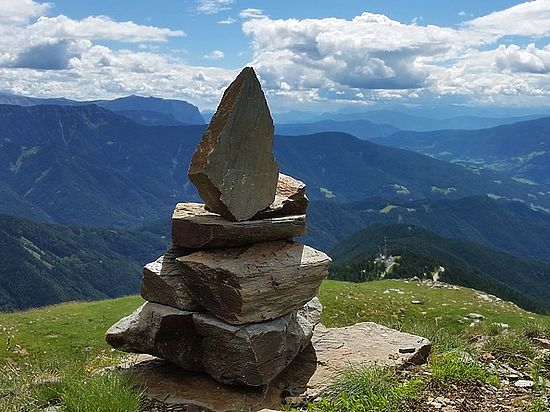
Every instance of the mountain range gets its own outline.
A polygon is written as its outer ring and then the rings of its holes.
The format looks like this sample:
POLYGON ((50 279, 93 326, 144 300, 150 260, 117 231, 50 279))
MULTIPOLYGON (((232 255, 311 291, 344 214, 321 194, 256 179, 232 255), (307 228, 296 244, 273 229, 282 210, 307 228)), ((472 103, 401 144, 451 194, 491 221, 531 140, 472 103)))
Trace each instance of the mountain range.
MULTIPOLYGON (((489 113, 483 116, 466 112, 458 115, 456 110, 438 115, 437 110, 431 110, 419 111, 409 108, 401 110, 373 110, 357 112, 338 112, 316 113, 295 111, 273 114, 278 125, 290 126, 295 123, 302 124, 330 121, 342 124, 347 122, 366 121, 380 125, 389 125, 401 130, 418 131, 427 131, 447 129, 478 129, 494 127, 499 125, 510 124, 521 121, 545 117, 545 114, 512 115, 497 115, 489 113)), ((326 129, 320 131, 337 131, 333 129, 326 129)))
POLYGON ((543 118, 485 129, 477 130, 439 130, 427 132, 419 132, 401 131, 376 141, 386 145, 411 150, 449 161, 466 163, 474 169, 489 168, 503 173, 533 187, 533 191, 538 196, 550 196, 547 190, 550 186, 550 117, 543 118), (542 189, 536 186, 544 185, 542 189))
POLYGON ((135 95, 108 100, 79 101, 62 98, 39 98, 22 96, 4 93, 0 93, 0 104, 23 106, 50 105, 65 106, 77 106, 96 105, 120 114, 144 125, 172 125, 195 124, 205 124, 204 120, 197 107, 183 100, 179 100, 137 96, 135 95))
MULTIPOLYGON (((0 107, 0 212, 13 216, 0 216, 0 229, 3 233, 3 276, 0 280, 1 310, 17 309, 71 299, 90 299, 136 292, 141 264, 158 256, 168 243, 170 214, 176 202, 200 200, 186 173, 190 159, 206 125, 184 125, 167 103, 133 96, 99 105, 62 100, 10 102, 0 107), (32 292, 31 284, 41 285, 38 292, 32 292)), ((486 289, 495 288, 528 307, 542 307, 549 296, 524 289, 517 282, 530 286, 547 280, 547 263, 535 262, 525 257, 550 262, 550 197, 543 189, 544 183, 528 184, 527 177, 494 167, 489 162, 473 166, 473 159, 436 159, 432 152, 419 153, 385 144, 403 145, 419 136, 432 136, 437 132, 419 133, 400 131, 395 127, 361 120, 276 126, 278 131, 294 135, 275 135, 274 151, 282 171, 306 182, 310 199, 306 242, 327 252, 355 232, 378 223, 414 226, 418 236, 408 244, 419 243, 411 261, 432 265, 442 260, 452 270, 446 273, 450 280, 473 287, 475 282, 486 289), (486 265, 499 259, 504 263, 494 264, 494 271, 486 265), (511 279, 512 271, 517 271, 517 279, 511 279), (431 229, 429 236, 418 234, 431 229)), ((453 131, 480 136, 478 154, 500 153, 503 158, 512 153, 523 153, 517 136, 529 135, 525 150, 533 150, 537 140, 544 141, 546 118, 495 128, 500 131, 486 137, 485 131, 453 131)), ((358 245, 371 244, 357 234, 358 245)), ((356 250, 347 239, 343 247, 356 250)), ((340 265, 338 246, 333 250, 340 265)), ((409 148, 423 152, 418 146, 409 148)))
POLYGON ((0 261, 2 270, 0 272, 0 311, 17 310, 57 303, 62 301, 99 299, 136 293, 139 288, 141 265, 155 259, 166 250, 168 243, 167 239, 143 230, 129 231, 122 230, 58 226, 37 223, 12 216, 0 215, 0 261))
POLYGON ((520 202, 496 200, 485 196, 475 196, 458 199, 423 199, 418 201, 389 203, 384 199, 372 199, 344 204, 325 201, 311 203, 308 212, 308 235, 306 240, 314 246, 326 251, 330 250, 337 244, 358 230, 377 223, 390 224, 400 223, 426 228, 443 237, 468 240, 492 249, 500 250, 519 257, 527 257, 550 262, 550 214, 534 210, 520 202))
POLYGON ((379 124, 363 119, 344 121, 324 120, 307 123, 298 123, 276 124, 275 133, 288 136, 299 135, 305 135, 330 131, 335 132, 341 132, 353 135, 362 139, 371 139, 379 137, 385 137, 397 132, 399 128, 385 124, 379 124))
MULTIPOLYGON (((42 220, 65 224, 113 226, 137 225, 168 215, 176 202, 198 200, 196 192, 186 176, 187 166, 205 126, 144 126, 97 106, 29 106, 0 105, 0 185, 22 208, 20 214, 27 217, 43 216, 42 220)), ((506 198, 518 198, 526 202, 531 200, 531 187, 489 171, 478 172, 412 152, 378 145, 346 134, 330 132, 304 136, 275 137, 274 151, 283 172, 306 181, 310 198, 347 202, 376 196, 404 201, 417 199, 458 198, 467 196, 492 194, 506 198)), ((550 207, 550 199, 543 199, 539 207, 550 207)))

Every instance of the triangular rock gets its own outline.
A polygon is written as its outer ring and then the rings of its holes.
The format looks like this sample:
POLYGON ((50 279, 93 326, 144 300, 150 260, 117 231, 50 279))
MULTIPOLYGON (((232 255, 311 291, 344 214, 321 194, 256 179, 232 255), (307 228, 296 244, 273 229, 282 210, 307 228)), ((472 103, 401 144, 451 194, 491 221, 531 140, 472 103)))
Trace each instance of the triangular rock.
POLYGON ((189 170, 189 177, 210 210, 221 215, 228 220, 239 221, 250 219, 257 213, 271 205, 274 200, 278 177, 278 166, 272 152, 274 126, 264 94, 253 69, 247 66, 238 76, 225 92, 216 112, 202 138, 192 159, 189 170))

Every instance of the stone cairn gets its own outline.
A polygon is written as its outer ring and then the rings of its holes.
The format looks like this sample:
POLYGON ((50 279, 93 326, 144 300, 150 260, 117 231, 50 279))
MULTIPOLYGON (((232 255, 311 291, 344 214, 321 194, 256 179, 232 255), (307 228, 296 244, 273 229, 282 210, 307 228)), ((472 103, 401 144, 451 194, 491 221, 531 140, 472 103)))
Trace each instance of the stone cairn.
POLYGON ((283 371, 310 342, 315 327, 320 320, 322 308, 316 296, 319 286, 327 274, 330 259, 326 254, 292 240, 305 234, 307 200, 304 183, 280 173, 272 151, 274 126, 264 94, 252 68, 245 68, 225 91, 216 113, 198 145, 189 168, 189 177, 206 204, 179 203, 172 216, 172 246, 165 255, 144 267, 140 294, 147 302, 128 317, 122 319, 107 331, 105 340, 115 348, 129 352, 150 354, 168 361, 188 371, 203 371, 224 384, 259 386, 267 384, 283 371))

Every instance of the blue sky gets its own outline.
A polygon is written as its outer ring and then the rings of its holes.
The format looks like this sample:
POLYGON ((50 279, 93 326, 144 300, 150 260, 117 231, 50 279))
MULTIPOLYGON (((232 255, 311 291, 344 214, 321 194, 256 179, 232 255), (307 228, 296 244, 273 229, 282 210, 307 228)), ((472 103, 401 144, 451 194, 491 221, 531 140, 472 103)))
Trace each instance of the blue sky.
POLYGON ((282 0, 160 0, 156 2, 137 0, 99 0, 93 1, 55 0, 48 2, 36 0, 1 0, 0 5, 0 90, 35 96, 61 96, 79 99, 110 98, 132 93, 184 99, 195 103, 202 109, 214 109, 225 87, 243 66, 253 64, 261 80, 271 106, 276 111, 299 110, 330 110, 344 108, 373 108, 395 104, 414 107, 438 104, 544 108, 550 106, 550 0, 519 1, 503 0, 469 0, 446 2, 439 0, 292 1, 282 0))

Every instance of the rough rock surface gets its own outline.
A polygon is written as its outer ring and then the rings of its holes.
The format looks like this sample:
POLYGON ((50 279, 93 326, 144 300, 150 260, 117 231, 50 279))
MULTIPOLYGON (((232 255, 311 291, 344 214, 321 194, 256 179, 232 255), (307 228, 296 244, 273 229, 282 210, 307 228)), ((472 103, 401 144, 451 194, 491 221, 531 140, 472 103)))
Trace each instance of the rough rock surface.
POLYGON ((289 395, 298 398, 310 399, 316 396, 325 388, 329 378, 333 377, 344 368, 354 364, 367 364, 400 365, 424 361, 430 349, 430 342, 420 337, 399 332, 371 323, 361 323, 345 328, 323 329, 316 330, 312 342, 268 387, 254 388, 222 385, 204 373, 186 372, 164 361, 149 357, 139 357, 136 363, 124 365, 121 370, 133 373, 138 383, 146 387, 145 397, 168 407, 188 405, 192 408, 209 411, 259 411, 265 408, 280 410, 281 401, 289 395), (413 353, 399 353, 401 348, 416 348, 413 353))
POLYGON ((311 397, 317 396, 330 382, 334 375, 351 365, 365 363, 385 365, 400 367, 411 364, 422 364, 426 362, 432 346, 431 342, 424 338, 392 329, 370 322, 363 322, 348 327, 336 328, 326 328, 319 324, 311 341, 314 350, 307 351, 276 379, 290 393, 304 394, 311 397), (310 365, 314 362, 319 366, 312 371, 310 365))
POLYGON ((326 277, 331 259, 324 253, 298 243, 280 242, 267 242, 248 247, 220 249, 198 252, 176 259, 181 263, 183 278, 195 300, 206 309, 227 322, 237 325, 274 319, 298 309, 315 296, 322 281, 326 277))
POLYGON ((239 222, 228 221, 219 215, 206 210, 203 204, 193 203, 178 203, 172 217, 172 240, 173 244, 188 248, 210 248, 235 247, 278 240, 286 240, 305 235, 306 231, 306 218, 304 214, 299 215, 273 216, 258 220, 251 220, 239 222))
POLYGON ((305 183, 285 174, 280 173, 278 177, 276 194, 274 202, 267 208, 255 215, 253 219, 258 219, 277 216, 299 215, 306 214, 308 203, 308 199, 306 195, 306 187, 305 183))
POLYGON ((196 186, 201 197, 212 211, 221 215, 229 220, 238 221, 247 220, 273 203, 278 179, 278 166, 272 152, 274 125, 261 86, 252 68, 246 67, 237 77, 226 90, 218 107, 193 156, 189 170, 189 179, 196 186))
POLYGON ((181 267, 175 259, 193 252, 186 249, 177 247, 173 247, 160 257, 154 262, 147 264, 143 269, 143 276, 141 284, 140 293, 143 298, 148 301, 178 308, 184 310, 197 310, 201 309, 200 305, 192 298, 185 284, 182 279, 181 267))
POLYGON ((298 312, 293 312, 272 321, 242 326, 234 326, 222 321, 206 312, 196 312, 184 311, 153 303, 146 303, 129 316, 121 320, 107 331, 106 338, 107 342, 116 348, 127 352, 146 353, 163 358, 189 371, 204 371, 220 382, 228 384, 242 384, 252 386, 265 385, 281 372, 310 341, 315 324, 319 322, 321 310, 319 300, 314 298, 298 312))

